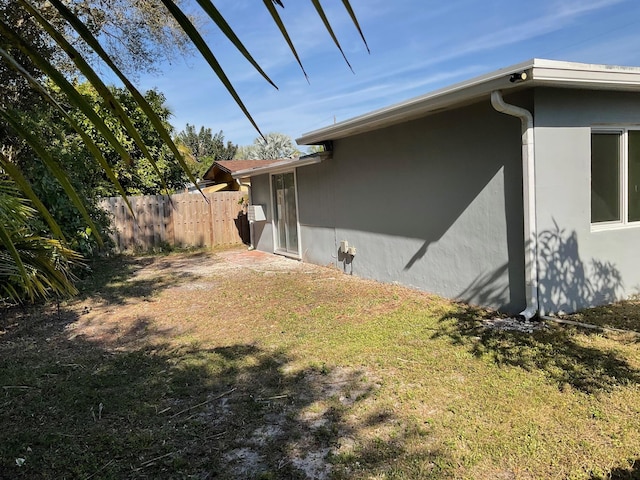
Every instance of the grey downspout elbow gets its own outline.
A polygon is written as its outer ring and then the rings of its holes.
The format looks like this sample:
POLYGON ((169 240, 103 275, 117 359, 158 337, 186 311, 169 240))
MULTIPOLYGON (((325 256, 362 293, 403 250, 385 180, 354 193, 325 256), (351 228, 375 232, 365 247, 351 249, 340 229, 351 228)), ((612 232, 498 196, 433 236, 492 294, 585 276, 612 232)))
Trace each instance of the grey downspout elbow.
POLYGON ((535 187, 535 169, 534 128, 533 115, 528 110, 505 102, 500 91, 492 91, 491 96, 491 104, 496 111, 519 118, 522 125, 522 152, 524 235, 525 261, 526 309, 519 314, 529 321, 537 314, 539 309, 538 294, 537 241, 536 214, 535 187))

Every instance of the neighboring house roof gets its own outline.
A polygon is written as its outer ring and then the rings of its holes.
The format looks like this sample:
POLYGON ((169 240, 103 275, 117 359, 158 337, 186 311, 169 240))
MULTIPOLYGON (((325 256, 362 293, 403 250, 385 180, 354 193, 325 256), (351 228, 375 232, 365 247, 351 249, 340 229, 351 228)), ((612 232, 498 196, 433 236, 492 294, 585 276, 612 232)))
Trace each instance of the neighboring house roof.
POLYGON ((216 174, 218 171, 233 175, 235 172, 255 168, 264 167, 280 161, 282 159, 274 159, 272 160, 227 160, 215 161, 203 176, 203 179, 214 180, 216 179, 216 174))
POLYGON ((618 90, 640 90, 640 67, 632 67, 586 64, 540 59, 534 59, 437 90, 427 94, 304 134, 295 141, 301 145, 317 144, 370 131, 422 117, 441 111, 477 101, 495 90, 514 91, 540 86, 618 90))
POLYGON ((263 165, 259 165, 242 170, 238 170, 232 173, 233 178, 242 178, 267 173, 276 173, 290 170, 299 167, 319 163, 331 157, 331 152, 321 152, 299 157, 269 161, 271 163, 263 165))

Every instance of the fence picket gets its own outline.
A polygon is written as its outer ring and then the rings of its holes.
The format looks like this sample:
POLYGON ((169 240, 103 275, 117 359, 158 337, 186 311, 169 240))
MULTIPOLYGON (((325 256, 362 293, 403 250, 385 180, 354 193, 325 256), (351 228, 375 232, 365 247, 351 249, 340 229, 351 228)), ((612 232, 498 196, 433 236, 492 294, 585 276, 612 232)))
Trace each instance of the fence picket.
POLYGON ((186 247, 192 246, 209 247, 225 244, 241 244, 243 240, 243 230, 236 221, 243 212, 239 202, 243 197, 243 192, 215 192, 206 195, 206 200, 201 194, 178 194, 170 196, 145 196, 127 197, 137 218, 133 218, 123 199, 119 197, 104 198, 100 205, 112 216, 112 237, 116 250, 121 251, 141 248, 148 249, 166 244, 173 246, 186 247))

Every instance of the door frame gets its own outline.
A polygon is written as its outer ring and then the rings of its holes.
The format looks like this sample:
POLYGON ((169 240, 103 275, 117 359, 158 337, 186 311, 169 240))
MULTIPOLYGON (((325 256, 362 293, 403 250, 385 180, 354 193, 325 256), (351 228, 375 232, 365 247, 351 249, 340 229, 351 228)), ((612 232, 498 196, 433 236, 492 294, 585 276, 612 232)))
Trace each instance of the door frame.
POLYGON ((293 169, 274 172, 269 174, 269 178, 272 227, 273 245, 273 253, 276 254, 298 259, 301 259, 302 244, 301 233, 299 218, 298 183, 297 180, 297 169, 293 169), (295 197, 296 213, 297 252, 293 253, 278 248, 279 244, 278 232, 276 222, 277 215, 273 185, 273 177, 277 175, 287 174, 292 172, 293 176, 295 197))

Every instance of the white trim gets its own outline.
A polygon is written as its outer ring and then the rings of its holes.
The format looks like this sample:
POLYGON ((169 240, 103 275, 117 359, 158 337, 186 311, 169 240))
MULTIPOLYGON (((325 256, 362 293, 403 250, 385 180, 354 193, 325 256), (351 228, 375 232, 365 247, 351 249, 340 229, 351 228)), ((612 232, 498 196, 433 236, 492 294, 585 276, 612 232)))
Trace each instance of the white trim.
POLYGON ((272 247, 273 252, 276 253, 277 238, 277 234, 275 222, 276 207, 273 189, 273 175, 269 175, 268 179, 270 190, 270 201, 269 199, 271 213, 272 247))
POLYGON ((296 219, 297 239, 297 243, 298 249, 297 258, 301 260, 302 258, 302 245, 301 228, 299 218, 299 209, 298 188, 297 173, 297 169, 293 169, 294 179, 295 198, 296 204, 296 219))
POLYGON ((284 173, 294 170, 299 167, 315 164, 319 163, 331 157, 331 152, 319 152, 319 153, 291 159, 284 159, 266 166, 241 170, 232 173, 232 178, 244 178, 269 173, 269 174, 284 173))
POLYGON ((539 59, 533 59, 528 61, 508 67, 462 82, 452 85, 412 99, 358 116, 321 129, 306 133, 296 140, 299 145, 317 144, 326 141, 334 140, 373 130, 425 116, 438 111, 485 98, 494 90, 508 91, 541 86, 546 86, 622 90, 640 90, 640 67, 630 67, 588 64, 539 59), (511 82, 510 75, 523 72, 527 74, 527 80, 511 82))
POLYGON ((269 174, 270 195, 271 211, 271 217, 273 244, 273 253, 295 259, 300 260, 302 259, 302 250, 301 229, 299 219, 299 209, 298 192, 297 173, 296 169, 290 169, 286 171, 278 171, 269 174), (273 189, 273 176, 276 175, 284 174, 287 173, 293 173, 294 181, 294 188, 296 207, 297 253, 289 252, 285 250, 278 250, 277 247, 279 244, 278 232, 275 224, 276 212, 275 199, 273 189))
POLYGON ((489 94, 493 90, 513 88, 518 84, 510 82, 510 75, 530 69, 534 61, 528 61, 440 89, 415 98, 370 112, 324 128, 303 134, 296 142, 301 145, 317 144, 324 141, 333 140, 403 122, 412 119, 422 117, 430 113, 448 108, 466 101, 489 94))
MULTIPOLYGON (((590 174, 589 203, 590 232, 598 232, 620 230, 640 227, 640 221, 629 221, 629 138, 628 133, 631 131, 640 132, 640 127, 636 126, 607 126, 606 127, 596 126, 591 126, 590 139, 593 134, 617 134, 620 136, 619 143, 619 186, 618 199, 619 205, 620 219, 595 223, 591 221, 591 197, 592 191, 590 174)), ((590 161, 590 166, 592 161, 592 155, 590 161)))

